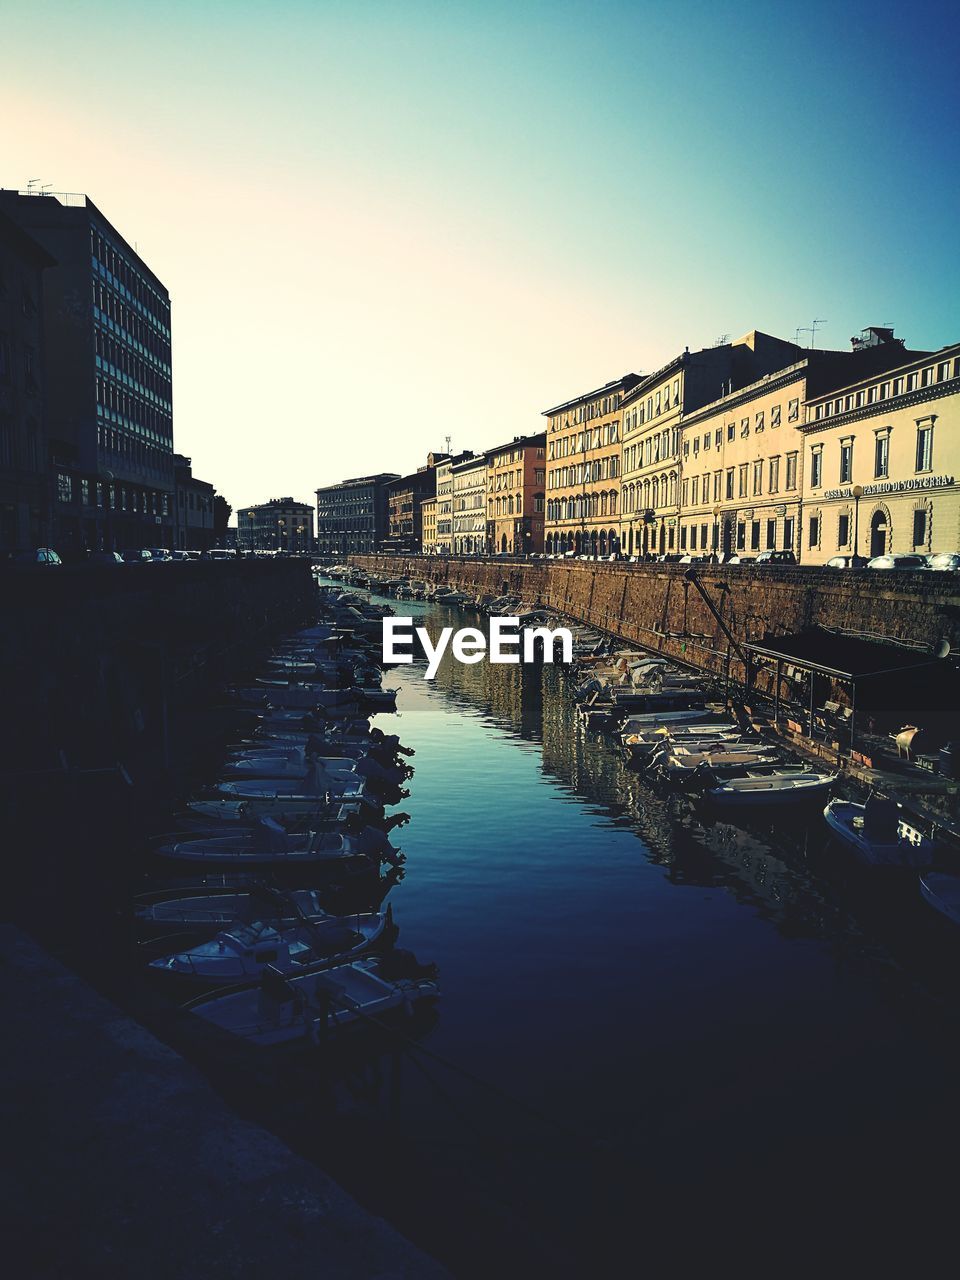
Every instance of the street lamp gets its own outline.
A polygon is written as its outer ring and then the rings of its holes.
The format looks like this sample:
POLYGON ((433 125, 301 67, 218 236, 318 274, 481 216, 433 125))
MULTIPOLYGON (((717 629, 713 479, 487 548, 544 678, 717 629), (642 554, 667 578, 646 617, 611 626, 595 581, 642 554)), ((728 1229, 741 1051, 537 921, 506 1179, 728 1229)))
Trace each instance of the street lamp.
POLYGON ((860 485, 855 485, 852 489, 852 495, 854 499, 855 506, 854 527, 854 562, 857 557, 859 551, 858 542, 859 522, 858 518, 859 512, 859 501, 863 494, 863 487, 860 485))
POLYGON ((713 550, 719 560, 719 549, 720 545, 719 530, 719 518, 721 509, 715 505, 712 512, 714 521, 713 530, 713 550))

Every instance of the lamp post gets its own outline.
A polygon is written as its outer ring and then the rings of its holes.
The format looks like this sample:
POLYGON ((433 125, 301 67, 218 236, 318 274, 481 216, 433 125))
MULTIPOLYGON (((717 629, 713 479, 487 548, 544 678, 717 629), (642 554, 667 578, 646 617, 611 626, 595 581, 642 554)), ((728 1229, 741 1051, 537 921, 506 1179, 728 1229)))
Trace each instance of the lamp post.
POLYGON ((854 563, 858 556, 859 550, 858 542, 859 522, 858 518, 859 514, 859 502, 863 492, 863 488, 859 485, 855 485, 852 490, 855 505, 854 526, 854 563))
POLYGON ((712 512, 713 516, 713 551, 719 563, 720 534, 719 525, 720 508, 715 505, 712 512))

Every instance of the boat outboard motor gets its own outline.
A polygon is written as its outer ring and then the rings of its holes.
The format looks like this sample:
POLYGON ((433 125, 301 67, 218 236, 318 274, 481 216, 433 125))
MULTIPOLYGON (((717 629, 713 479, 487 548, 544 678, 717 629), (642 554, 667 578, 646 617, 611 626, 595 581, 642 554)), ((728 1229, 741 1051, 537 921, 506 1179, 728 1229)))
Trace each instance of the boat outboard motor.
POLYGON ((368 826, 363 829, 358 838, 358 844, 361 852, 373 857, 377 857, 382 862, 386 862, 395 867, 402 865, 405 861, 405 857, 400 851, 390 844, 385 833, 377 827, 368 826))
POLYGON ((866 802, 864 808, 863 831, 868 838, 881 842, 892 842, 896 840, 899 832, 900 814, 897 804, 892 800, 876 795, 871 795, 866 802))

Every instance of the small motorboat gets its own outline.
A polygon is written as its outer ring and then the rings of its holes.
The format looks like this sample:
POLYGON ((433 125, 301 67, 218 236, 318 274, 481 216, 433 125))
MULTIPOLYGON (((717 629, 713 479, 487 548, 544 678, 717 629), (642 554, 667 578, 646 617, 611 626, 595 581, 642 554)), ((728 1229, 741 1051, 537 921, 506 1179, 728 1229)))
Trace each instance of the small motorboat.
POLYGON ((187 894, 160 895, 147 894, 140 898, 135 909, 135 917, 140 932, 213 932, 238 921, 260 920, 272 923, 278 928, 287 928, 299 923, 320 921, 328 916, 321 903, 321 895, 314 889, 293 890, 284 893, 264 885, 256 885, 245 891, 198 892, 187 894))
POLYGON ((864 805, 837 799, 832 800, 824 810, 824 817, 833 832, 867 865, 917 868, 929 866, 933 860, 935 848, 934 843, 904 821, 900 807, 894 801, 872 794, 864 805))
POLYGON ((368 851, 362 847, 357 837, 329 832, 308 832, 301 835, 289 835, 278 828, 280 834, 269 843, 259 834, 188 839, 158 846, 155 851, 158 857, 180 861, 210 864, 232 864, 257 866, 284 865, 313 866, 329 863, 337 863, 369 857, 368 851))
POLYGON ((836 782, 837 775, 811 770, 801 770, 764 773, 749 770, 745 776, 727 779, 715 786, 708 786, 705 795, 717 805, 748 808, 777 806, 823 799, 836 782))
POLYGON ((349 962, 373 946, 384 933, 387 918, 378 912, 346 917, 328 916, 280 928, 267 921, 239 922, 222 930, 212 939, 176 953, 152 960, 148 966, 152 972, 200 983, 231 984, 258 980, 268 964, 283 973, 302 973, 309 967, 349 962))
POLYGON ((329 1033, 398 1008, 411 1012, 420 1001, 438 999, 440 992, 435 976, 387 977, 382 959, 373 957, 307 974, 289 975, 268 964, 258 987, 211 997, 190 1004, 191 1010, 200 1018, 259 1047, 321 1044, 329 1033))
POLYGON ((926 902, 953 923, 960 925, 960 876, 934 872, 924 872, 919 879, 921 893, 926 902))

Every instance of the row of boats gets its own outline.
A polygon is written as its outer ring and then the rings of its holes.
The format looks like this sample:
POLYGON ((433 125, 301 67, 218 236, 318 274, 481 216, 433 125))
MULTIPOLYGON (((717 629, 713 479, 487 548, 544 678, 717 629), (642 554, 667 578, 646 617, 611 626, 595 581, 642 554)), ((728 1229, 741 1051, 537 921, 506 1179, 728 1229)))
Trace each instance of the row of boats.
POLYGON ((494 614, 519 617, 521 626, 568 626, 575 636, 571 675, 578 714, 587 730, 601 732, 618 745, 628 763, 653 783, 695 791, 718 810, 785 812, 802 805, 822 805, 824 819, 832 834, 865 866, 923 870, 920 886, 924 899, 954 923, 960 923, 960 877, 934 869, 944 852, 938 843, 915 827, 893 800, 874 793, 863 804, 834 795, 840 779, 835 772, 804 765, 778 740, 766 737, 750 723, 735 721, 709 678, 660 656, 624 646, 596 629, 571 622, 554 611, 511 595, 470 597, 407 579, 378 579, 355 566, 333 571, 356 586, 394 594, 401 598, 431 599, 494 614))
POLYGON ((150 868, 166 882, 138 896, 134 920, 154 978, 168 988, 191 997, 188 1008, 206 1023, 261 1048, 321 1043, 344 1027, 381 1022, 383 1015, 430 1005, 439 995, 436 970, 395 945, 398 931, 384 899, 403 874, 404 854, 389 836, 409 820, 394 808, 407 796, 413 751, 370 719, 396 709, 396 690, 383 688, 379 662, 382 620, 389 611, 348 591, 322 591, 319 622, 286 638, 267 657, 253 681, 226 690, 240 736, 225 749, 219 777, 175 816, 171 830, 154 839, 150 868))

